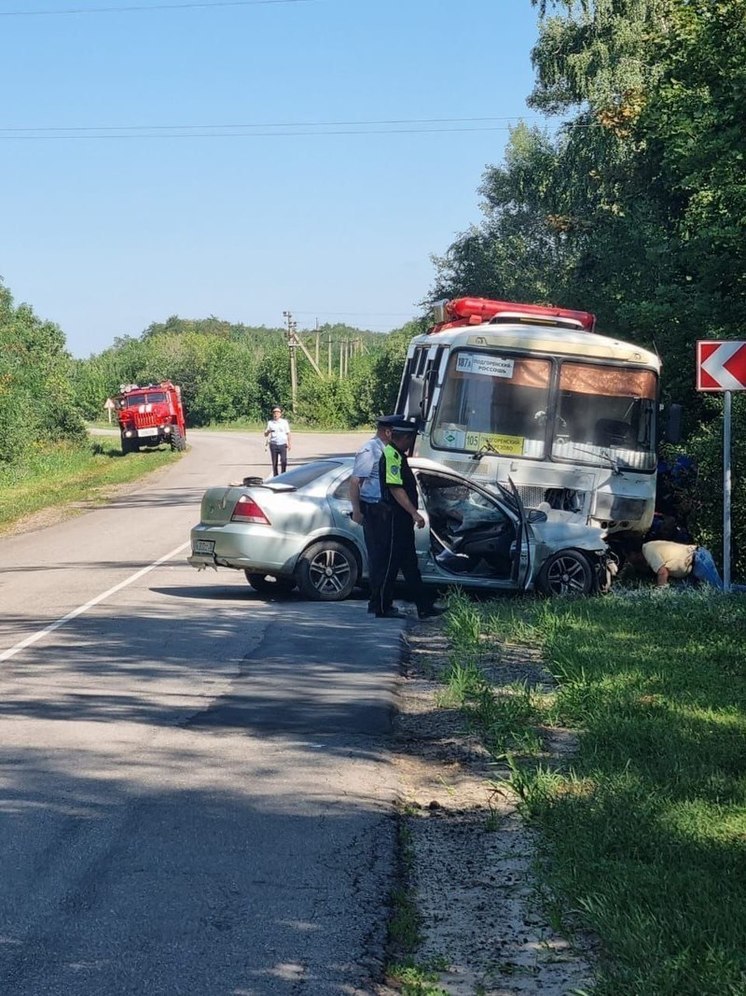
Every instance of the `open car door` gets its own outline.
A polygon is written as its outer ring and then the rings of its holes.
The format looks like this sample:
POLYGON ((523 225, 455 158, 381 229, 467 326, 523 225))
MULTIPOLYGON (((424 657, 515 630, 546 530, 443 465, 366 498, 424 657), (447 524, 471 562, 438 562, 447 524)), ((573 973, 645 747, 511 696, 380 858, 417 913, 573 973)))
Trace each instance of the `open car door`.
POLYGON ((513 480, 509 477, 511 496, 517 511, 519 522, 515 553, 513 561, 514 569, 514 578, 516 587, 524 590, 529 587, 532 577, 533 558, 534 553, 527 513, 513 480))
POLYGON ((422 577, 429 582, 460 581, 466 585, 510 590, 523 589, 530 564, 528 553, 528 535, 522 524, 519 506, 514 506, 512 494, 505 499, 454 472, 431 468, 414 468, 428 528, 416 531, 418 555, 422 577))

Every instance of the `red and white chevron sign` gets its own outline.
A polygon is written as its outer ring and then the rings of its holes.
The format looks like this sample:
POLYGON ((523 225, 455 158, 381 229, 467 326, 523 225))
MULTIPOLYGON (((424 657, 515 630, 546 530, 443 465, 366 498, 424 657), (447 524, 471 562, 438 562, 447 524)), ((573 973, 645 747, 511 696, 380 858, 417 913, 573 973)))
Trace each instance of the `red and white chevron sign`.
POLYGON ((746 341, 733 341, 704 340, 697 342, 697 391, 735 391, 746 390, 746 341))

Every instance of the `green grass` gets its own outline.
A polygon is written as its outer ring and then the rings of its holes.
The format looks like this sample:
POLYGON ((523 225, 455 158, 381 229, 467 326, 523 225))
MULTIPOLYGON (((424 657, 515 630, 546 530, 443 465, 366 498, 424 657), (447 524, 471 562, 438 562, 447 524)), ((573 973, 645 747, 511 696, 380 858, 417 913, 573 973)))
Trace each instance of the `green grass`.
MULTIPOLYGON (((544 883, 553 899, 555 917, 593 931, 601 941, 601 971, 596 996, 704 996, 746 994, 746 597, 681 589, 642 589, 598 599, 509 602, 502 600, 480 608, 483 632, 539 644, 558 685, 555 695, 543 702, 521 701, 514 717, 503 717, 519 737, 532 719, 574 728, 578 736, 578 753, 560 769, 510 752, 509 735, 503 727, 496 749, 508 755, 523 811, 541 832, 544 883)), ((474 630, 469 613, 462 620, 448 620, 450 632, 474 630)))
POLYGON ((76 502, 104 500, 108 488, 135 480, 160 467, 180 459, 180 455, 165 447, 122 456, 118 437, 98 437, 87 444, 76 446, 61 444, 36 449, 32 459, 21 468, 7 468, 0 472, 0 533, 9 530, 16 522, 44 509, 76 502))
POLYGON ((420 965, 413 961, 408 961, 401 964, 395 964, 390 966, 387 971, 387 978, 396 985, 403 996, 448 996, 447 991, 437 985, 440 971, 446 971, 447 965, 438 960, 435 965, 420 965))

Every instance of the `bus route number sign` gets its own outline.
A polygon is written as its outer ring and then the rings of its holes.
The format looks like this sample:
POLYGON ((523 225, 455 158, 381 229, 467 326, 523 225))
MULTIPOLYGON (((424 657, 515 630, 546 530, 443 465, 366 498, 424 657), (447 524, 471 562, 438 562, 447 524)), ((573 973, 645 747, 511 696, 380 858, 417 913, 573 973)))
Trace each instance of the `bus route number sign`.
POLYGON ((466 432, 465 445, 467 449, 477 452, 483 448, 505 455, 523 455, 524 441, 523 437, 473 432, 466 432))
POLYGON ((514 370, 514 359, 478 353, 459 352, 457 359, 456 372, 512 379, 514 370))

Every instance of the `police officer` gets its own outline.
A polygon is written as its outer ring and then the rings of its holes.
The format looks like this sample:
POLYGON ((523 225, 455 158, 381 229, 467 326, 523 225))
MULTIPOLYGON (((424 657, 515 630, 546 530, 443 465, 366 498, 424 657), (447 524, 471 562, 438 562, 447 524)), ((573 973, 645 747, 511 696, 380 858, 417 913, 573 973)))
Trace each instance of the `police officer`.
POLYGON ((400 618, 404 615, 383 597, 383 587, 386 576, 392 543, 392 510, 389 502, 384 502, 381 475, 381 463, 386 445, 391 442, 393 425, 401 421, 401 416, 383 416, 377 420, 376 435, 362 446, 356 455, 350 483, 350 495, 352 506, 352 520, 363 526, 368 562, 370 594, 368 611, 379 617, 400 618))
POLYGON ((407 460, 407 452, 411 450, 417 428, 415 423, 401 417, 391 425, 391 442, 386 445, 380 462, 383 505, 388 505, 391 511, 391 528, 388 535, 390 543, 380 597, 382 606, 391 605, 393 600, 393 589, 399 570, 403 574, 411 599, 416 604, 419 619, 424 619, 440 615, 444 610, 434 605, 434 599, 423 583, 417 560, 414 529, 424 527, 425 521, 418 509, 418 491, 415 478, 407 460))

